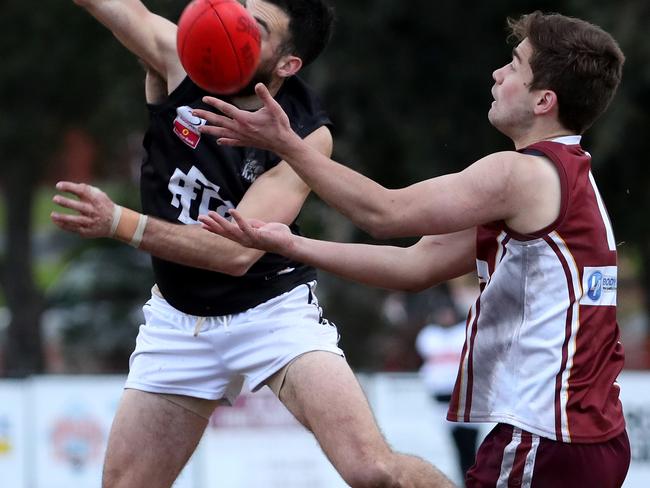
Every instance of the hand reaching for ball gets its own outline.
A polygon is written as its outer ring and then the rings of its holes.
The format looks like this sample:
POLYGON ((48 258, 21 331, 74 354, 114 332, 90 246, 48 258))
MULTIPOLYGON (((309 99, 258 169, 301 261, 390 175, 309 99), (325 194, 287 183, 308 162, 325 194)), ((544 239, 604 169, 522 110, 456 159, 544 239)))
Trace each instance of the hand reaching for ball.
POLYGON ((212 211, 198 217, 204 229, 232 240, 245 247, 254 248, 278 254, 286 255, 291 252, 294 242, 294 236, 287 225, 280 223, 268 223, 255 219, 245 219, 236 209, 228 211, 235 221, 233 223, 216 212, 212 211))
POLYGON ((192 114, 206 120, 210 124, 200 127, 201 132, 217 138, 218 144, 233 146, 250 146, 271 151, 285 159, 293 144, 299 144, 303 141, 292 129, 287 115, 271 95, 266 86, 260 83, 255 86, 256 93, 264 107, 254 112, 242 110, 223 100, 213 97, 204 97, 203 102, 219 110, 223 115, 200 109, 195 109, 192 114))

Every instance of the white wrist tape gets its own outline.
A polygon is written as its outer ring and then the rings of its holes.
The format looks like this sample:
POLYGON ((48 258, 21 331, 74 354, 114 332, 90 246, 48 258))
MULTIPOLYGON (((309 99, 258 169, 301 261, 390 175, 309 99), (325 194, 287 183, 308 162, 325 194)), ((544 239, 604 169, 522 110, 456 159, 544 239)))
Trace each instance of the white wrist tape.
POLYGON ((116 204, 114 204, 112 219, 111 227, 109 233, 109 237, 114 237, 122 214, 122 207, 116 204))
POLYGON ((148 216, 140 213, 137 226, 132 238, 129 243, 132 247, 138 248, 142 241, 148 218, 148 216))
POLYGON ((139 248, 143 238, 148 218, 147 216, 127 208, 115 205, 113 212, 113 218, 110 231, 110 236, 123 242, 125 242, 134 247, 139 248))

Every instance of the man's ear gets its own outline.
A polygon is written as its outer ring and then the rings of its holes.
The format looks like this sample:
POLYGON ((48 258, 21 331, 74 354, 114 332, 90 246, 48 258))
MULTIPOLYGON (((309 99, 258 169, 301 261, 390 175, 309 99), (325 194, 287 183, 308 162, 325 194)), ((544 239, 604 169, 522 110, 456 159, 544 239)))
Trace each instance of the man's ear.
POLYGON ((276 65, 275 71, 277 75, 283 78, 287 78, 297 73, 301 69, 302 65, 302 59, 296 56, 292 55, 286 55, 281 57, 278 61, 276 65))
POLYGON ((540 115, 547 114, 554 110, 558 110, 559 109, 557 96, 555 92, 551 90, 540 90, 534 109, 535 114, 540 115))

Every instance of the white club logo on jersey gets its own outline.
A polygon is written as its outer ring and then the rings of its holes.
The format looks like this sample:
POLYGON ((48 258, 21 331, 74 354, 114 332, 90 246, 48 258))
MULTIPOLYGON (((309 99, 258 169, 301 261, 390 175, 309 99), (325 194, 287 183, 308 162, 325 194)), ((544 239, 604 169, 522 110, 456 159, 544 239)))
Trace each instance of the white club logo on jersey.
POLYGON ((177 115, 173 124, 173 132, 186 144, 194 149, 197 147, 201 137, 199 130, 200 127, 206 124, 206 120, 195 116, 192 113, 192 108, 188 106, 181 106, 176 109, 177 115))
POLYGON ((611 306, 616 305, 617 277, 617 267, 613 266, 605 267, 585 267, 583 271, 583 296, 580 301, 580 305, 590 305, 611 306))
POLYGON ((243 167, 241 173, 242 178, 251 184, 262 174, 265 172, 265 168, 256 158, 256 150, 252 148, 245 148, 245 157, 243 167))
POLYGON ((242 176, 247 182, 252 183, 256 180, 258 176, 264 173, 264 168, 257 160, 253 159, 247 159, 244 164, 242 171, 242 176))
POLYGON ((199 215, 205 215, 210 210, 217 211, 220 215, 224 216, 228 210, 235 207, 231 202, 222 198, 219 193, 220 187, 208 180, 198 168, 193 165, 187 174, 177 168, 172 176, 168 185, 168 188, 172 195, 171 205, 181 210, 177 220, 185 224, 193 224, 198 223, 197 219, 199 215))

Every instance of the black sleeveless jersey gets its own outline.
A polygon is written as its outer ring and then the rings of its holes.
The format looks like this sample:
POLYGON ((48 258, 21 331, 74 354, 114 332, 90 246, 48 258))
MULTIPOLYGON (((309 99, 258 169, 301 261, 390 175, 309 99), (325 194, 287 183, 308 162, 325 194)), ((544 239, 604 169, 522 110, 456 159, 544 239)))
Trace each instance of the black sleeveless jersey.
MULTIPOLYGON (((223 215, 229 209, 237 206, 245 193, 257 177, 280 162, 280 158, 272 153, 258 149, 219 146, 213 137, 200 134, 197 129, 204 121, 191 115, 191 108, 215 109, 204 104, 201 100, 205 93, 187 77, 162 104, 149 105, 150 125, 143 142, 146 153, 141 170, 141 198, 144 213, 176 224, 197 224, 199 215, 213 209, 223 215)), ((179 311, 198 316, 218 316, 242 312, 289 290, 298 285, 315 279, 316 273, 314 269, 278 255, 265 253, 250 269, 246 275, 240 277, 184 266, 152 256, 155 279, 165 299, 179 311)), ((286 80, 275 98, 287 113, 293 129, 303 138, 323 125, 329 125, 330 121, 316 97, 303 81, 295 76, 286 80)), ((291 227, 294 234, 299 232, 295 221, 291 227)))

